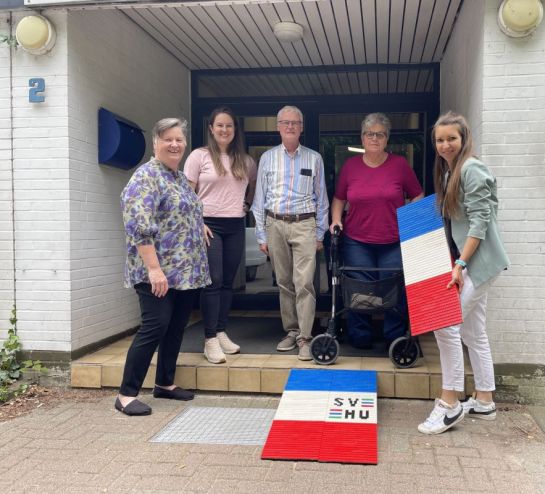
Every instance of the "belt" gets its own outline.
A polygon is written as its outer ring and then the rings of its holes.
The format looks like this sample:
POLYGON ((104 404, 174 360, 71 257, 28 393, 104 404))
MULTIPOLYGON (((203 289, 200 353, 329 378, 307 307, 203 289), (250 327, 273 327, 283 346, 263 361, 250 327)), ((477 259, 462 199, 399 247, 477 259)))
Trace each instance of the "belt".
POLYGON ((277 214, 269 210, 266 210, 266 215, 275 219, 280 220, 287 222, 297 222, 314 217, 316 216, 314 212, 298 214, 293 215, 283 214, 277 214))

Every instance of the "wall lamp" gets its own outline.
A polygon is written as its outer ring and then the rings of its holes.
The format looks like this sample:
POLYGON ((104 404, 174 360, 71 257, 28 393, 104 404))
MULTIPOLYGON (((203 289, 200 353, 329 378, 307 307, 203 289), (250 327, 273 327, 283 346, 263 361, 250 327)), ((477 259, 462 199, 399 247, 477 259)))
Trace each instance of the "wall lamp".
POLYGON ((500 28, 505 35, 512 37, 519 38, 529 36, 539 26, 543 18, 543 6, 540 0, 503 0, 499 8, 497 20, 500 28))
POLYGON ((30 15, 21 19, 17 25, 15 34, 18 44, 26 51, 35 55, 41 55, 50 51, 53 47, 55 43, 56 37, 55 29, 48 19, 40 15, 30 15))

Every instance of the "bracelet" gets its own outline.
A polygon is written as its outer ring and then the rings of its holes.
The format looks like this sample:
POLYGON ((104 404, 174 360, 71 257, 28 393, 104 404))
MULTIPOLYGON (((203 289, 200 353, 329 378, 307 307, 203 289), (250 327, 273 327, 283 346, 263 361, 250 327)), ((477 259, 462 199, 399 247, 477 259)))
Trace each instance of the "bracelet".
POLYGON ((244 205, 249 209, 250 209, 251 205, 248 201, 244 201, 244 205))
POLYGON ((467 266, 467 263, 464 261, 460 259, 456 259, 455 262, 455 264, 460 265, 464 270, 467 266))

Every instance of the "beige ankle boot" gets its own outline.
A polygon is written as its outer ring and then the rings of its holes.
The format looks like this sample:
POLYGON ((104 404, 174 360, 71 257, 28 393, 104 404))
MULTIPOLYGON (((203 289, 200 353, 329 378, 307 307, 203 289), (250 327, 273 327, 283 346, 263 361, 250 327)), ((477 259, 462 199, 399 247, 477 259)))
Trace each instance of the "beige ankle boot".
POLYGON ((217 364, 226 362, 226 358, 224 353, 221 348, 220 343, 217 337, 213 338, 205 339, 204 354, 208 361, 212 363, 217 364))
POLYGON ((219 342, 221 348, 225 354, 235 354, 240 352, 240 346, 231 341, 226 332, 217 332, 217 338, 219 342))

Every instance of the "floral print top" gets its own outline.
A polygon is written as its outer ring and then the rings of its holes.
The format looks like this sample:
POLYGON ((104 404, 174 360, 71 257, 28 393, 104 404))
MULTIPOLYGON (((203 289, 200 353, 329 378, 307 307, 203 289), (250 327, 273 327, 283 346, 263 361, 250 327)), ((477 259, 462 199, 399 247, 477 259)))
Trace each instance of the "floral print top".
POLYGON ((188 183, 183 173, 179 171, 172 171, 157 159, 153 158, 135 172, 121 194, 121 204, 126 235, 127 259, 125 269, 125 287, 131 287, 139 283, 149 283, 147 268, 138 253, 137 245, 154 245, 160 265, 168 281, 169 287, 180 290, 200 288, 211 283, 208 267, 207 254, 204 237, 203 208, 202 204, 188 183))

